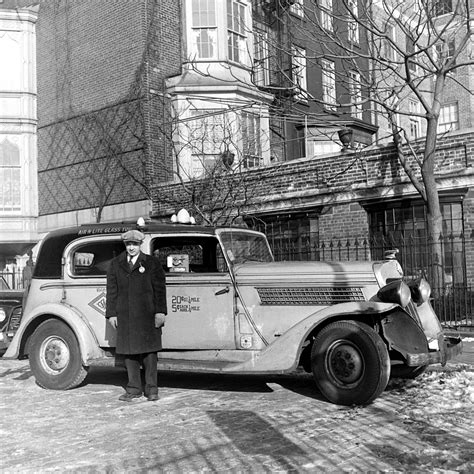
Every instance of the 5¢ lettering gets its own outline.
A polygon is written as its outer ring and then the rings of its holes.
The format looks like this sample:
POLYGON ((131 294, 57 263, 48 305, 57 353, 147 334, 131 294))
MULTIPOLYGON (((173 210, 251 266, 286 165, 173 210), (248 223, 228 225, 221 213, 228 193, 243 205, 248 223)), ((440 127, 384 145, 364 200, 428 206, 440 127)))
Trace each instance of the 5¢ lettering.
POLYGON ((173 295, 171 298, 171 312, 187 312, 189 313, 195 311, 200 311, 200 306, 197 304, 200 303, 200 298, 196 296, 178 295, 173 295))

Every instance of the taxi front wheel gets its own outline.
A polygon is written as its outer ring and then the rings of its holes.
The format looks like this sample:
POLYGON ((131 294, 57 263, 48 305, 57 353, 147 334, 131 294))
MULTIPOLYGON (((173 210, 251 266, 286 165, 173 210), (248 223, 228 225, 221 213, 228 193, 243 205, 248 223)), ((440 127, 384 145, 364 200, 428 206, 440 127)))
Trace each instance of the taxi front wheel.
POLYGON ((73 388, 80 384, 85 378, 87 374, 87 369, 83 366, 80 353, 79 345, 73 331, 63 322, 56 320, 47 320, 39 325, 32 335, 29 346, 29 356, 30 366, 36 380, 36 383, 43 388, 55 390, 65 390, 73 388))
POLYGON ((369 326, 357 321, 346 320, 334 322, 323 328, 314 341, 311 354, 311 363, 313 375, 317 386, 323 395, 331 402, 342 405, 364 405, 370 403, 385 390, 390 376, 390 358, 385 344, 379 335, 369 326))

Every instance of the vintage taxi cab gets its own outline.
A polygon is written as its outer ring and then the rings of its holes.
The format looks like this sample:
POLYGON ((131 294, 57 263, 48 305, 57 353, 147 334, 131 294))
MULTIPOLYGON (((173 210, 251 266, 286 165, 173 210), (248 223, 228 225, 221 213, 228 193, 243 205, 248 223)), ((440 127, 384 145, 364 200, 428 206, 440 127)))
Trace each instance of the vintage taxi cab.
MULTIPOLYGON (((316 386, 329 402, 345 405, 369 404, 385 390, 391 374, 414 378, 430 364, 443 363, 461 350, 461 340, 446 337, 429 301, 431 287, 422 279, 408 284, 404 282, 402 269, 394 258, 375 262, 275 262, 265 234, 245 228, 229 227, 211 227, 177 223, 142 222, 139 228, 146 235, 141 250, 159 259, 166 273, 168 314, 163 333, 163 350, 159 355, 158 369, 245 374, 275 374, 290 373, 300 367, 313 374, 316 386)), ((90 366, 107 363, 114 364, 115 329, 105 320, 106 274, 110 260, 124 250, 120 235, 138 224, 90 224, 54 231, 47 235, 42 242, 20 326, 5 355, 14 358, 28 357, 32 371, 39 386, 49 389, 70 389, 82 383, 90 366)))

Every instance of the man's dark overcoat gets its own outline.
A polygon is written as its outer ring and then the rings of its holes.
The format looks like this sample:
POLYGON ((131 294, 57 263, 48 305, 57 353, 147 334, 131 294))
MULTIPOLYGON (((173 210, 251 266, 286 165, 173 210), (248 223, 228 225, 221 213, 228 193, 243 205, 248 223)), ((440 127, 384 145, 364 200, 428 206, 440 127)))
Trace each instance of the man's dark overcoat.
POLYGON ((116 352, 122 354, 139 354, 159 351, 162 347, 161 338, 162 328, 155 328, 154 313, 167 313, 166 298, 165 275, 161 265, 157 259, 141 252, 132 270, 130 270, 127 258, 128 253, 124 252, 111 261, 107 277, 106 318, 117 317, 117 333, 116 352))

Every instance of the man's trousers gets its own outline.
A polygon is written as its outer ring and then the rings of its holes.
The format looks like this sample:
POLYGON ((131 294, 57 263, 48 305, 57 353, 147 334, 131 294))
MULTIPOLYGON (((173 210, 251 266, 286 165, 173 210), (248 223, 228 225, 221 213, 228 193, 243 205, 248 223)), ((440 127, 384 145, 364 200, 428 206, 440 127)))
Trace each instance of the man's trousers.
POLYGON ((127 393, 136 394, 142 394, 142 385, 140 369, 143 364, 145 375, 145 388, 144 392, 146 397, 147 396, 158 393, 157 378, 157 352, 150 352, 152 353, 138 354, 129 354, 125 355, 125 364, 128 375, 128 383, 126 389, 127 393))

